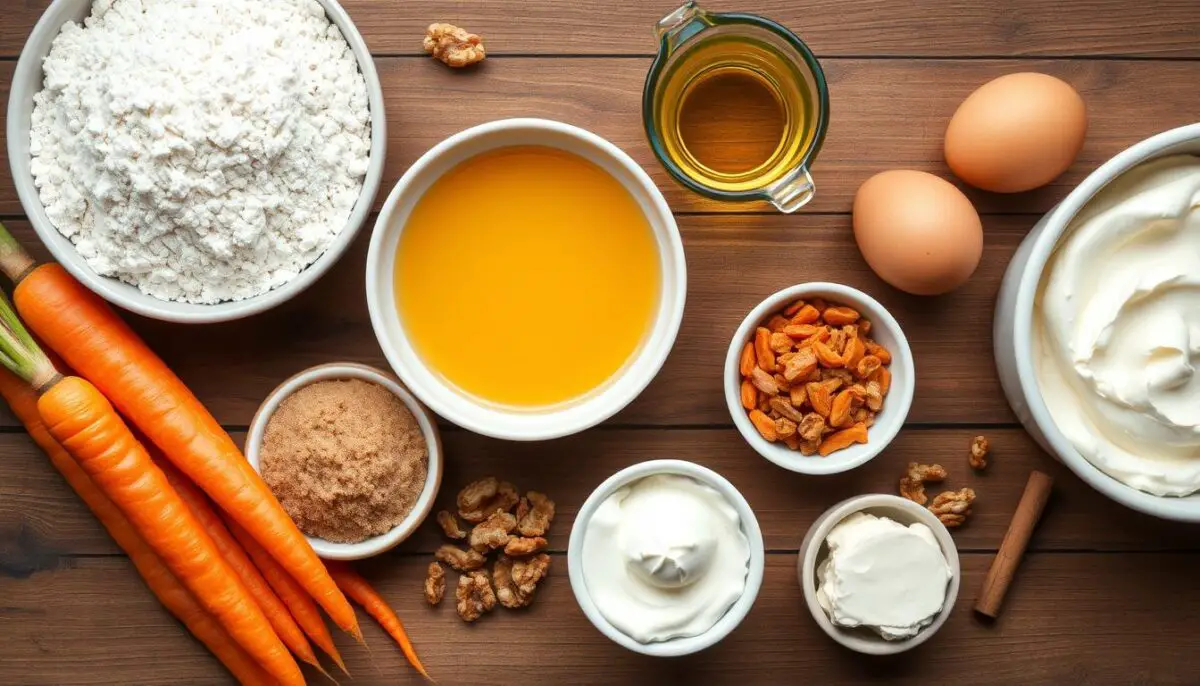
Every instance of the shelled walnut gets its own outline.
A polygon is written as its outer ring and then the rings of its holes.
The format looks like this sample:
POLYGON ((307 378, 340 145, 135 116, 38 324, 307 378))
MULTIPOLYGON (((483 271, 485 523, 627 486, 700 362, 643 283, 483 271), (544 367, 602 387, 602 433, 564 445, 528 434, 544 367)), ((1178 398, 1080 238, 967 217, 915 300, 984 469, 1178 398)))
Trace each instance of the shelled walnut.
POLYGON ((480 36, 448 23, 434 23, 429 25, 423 43, 424 51, 451 67, 460 68, 482 61, 486 56, 486 51, 480 36))

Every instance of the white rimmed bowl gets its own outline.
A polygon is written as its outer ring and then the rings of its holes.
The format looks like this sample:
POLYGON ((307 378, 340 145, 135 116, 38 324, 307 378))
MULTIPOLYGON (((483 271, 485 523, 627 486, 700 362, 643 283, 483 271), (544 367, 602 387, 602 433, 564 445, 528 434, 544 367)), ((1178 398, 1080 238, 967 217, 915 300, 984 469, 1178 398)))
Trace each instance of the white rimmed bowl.
POLYGON ((848 286, 825 282, 812 282, 788 287, 769 296, 750 312, 735 332, 728 350, 723 374, 726 402, 735 425, 752 448, 766 459, 790 471, 816 475, 834 474, 847 471, 866 463, 880 453, 894 438, 902 428, 911 407, 915 386, 915 370, 912 352, 900 325, 882 305, 866 293, 848 286), (777 312, 798 299, 811 299, 820 297, 832 304, 852 307, 872 323, 869 336, 888 350, 893 358, 889 368, 892 375, 891 387, 874 425, 868 430, 868 444, 856 444, 825 457, 805 456, 781 443, 772 443, 762 437, 749 419, 747 412, 741 405, 739 359, 745 343, 753 341, 755 329, 777 312))
POLYGON ((673 345, 682 317, 686 295, 686 264, 680 236, 669 207, 649 176, 622 150, 601 137, 572 125, 541 119, 510 119, 491 122, 459 132, 430 149, 407 171, 387 198, 375 227, 369 249, 366 274, 367 299, 373 328, 388 362, 412 392, 437 413, 451 422, 478 433, 507 440, 545 440, 579 432, 609 418, 638 396, 658 372, 673 345), (660 262, 661 290, 653 324, 633 358, 607 383, 580 399, 546 408, 514 408, 490 404, 459 391, 423 362, 409 339, 398 314, 394 286, 395 257, 400 237, 411 211, 434 181, 463 161, 488 150, 519 145, 552 146, 581 156, 612 174, 639 203, 655 235, 660 262))
POLYGON ((239 319, 271 309, 294 297, 317 281, 342 255, 354 239, 369 213, 382 178, 387 139, 383 92, 373 60, 365 42, 347 13, 336 0, 316 0, 350 46, 366 83, 371 117, 371 144, 368 170, 357 201, 344 227, 321 256, 288 282, 270 291, 248 299, 210 304, 186 303, 159 299, 117 279, 99 275, 83 260, 70 240, 57 230, 45 212, 30 170, 30 126, 34 95, 43 87, 42 64, 62 26, 68 22, 82 22, 90 13, 94 0, 54 0, 35 26, 23 49, 13 75, 7 113, 7 149, 14 183, 23 209, 38 236, 58 262, 87 287, 112 304, 147 317, 181 323, 210 323, 239 319))
POLYGON ((831 507, 812 524, 803 541, 798 556, 798 577, 806 603, 814 619, 824 632, 840 644, 857 652, 874 655, 887 655, 905 652, 927 641, 940 629, 952 612, 960 587, 961 571, 957 548, 948 530, 928 509, 904 498, 886 494, 869 494, 850 498, 831 507), (832 529, 846 517, 859 511, 888 518, 904 525, 921 522, 930 528, 938 542, 951 568, 951 577, 942 609, 932 622, 913 637, 901 640, 887 640, 869 629, 840 627, 832 623, 816 598, 817 581, 816 569, 829 553, 824 541, 832 529))
POLYGON ((762 584, 765 561, 765 550, 762 535, 755 514, 739 491, 726 479, 710 469, 690 462, 678 460, 652 460, 625 468, 607 479, 591 493, 577 514, 571 532, 568 547, 568 571, 572 590, 583 612, 597 629, 611 640, 632 651, 656 657, 677 657, 701 651, 721 641, 741 623, 752 607, 762 584), (662 642, 640 643, 614 627, 602 614, 588 591, 582 558, 588 523, 599 506, 616 491, 638 480, 657 474, 675 474, 689 477, 718 491, 737 512, 750 547, 750 556, 745 588, 742 595, 712 628, 699 636, 677 638, 662 642))
POLYGON ((1049 257, 1074 218, 1103 188, 1130 169, 1156 158, 1179 154, 1200 155, 1200 127, 1199 123, 1176 128, 1148 138, 1123 151, 1099 167, 1036 224, 1021 244, 1008 266, 1001 285, 994 316, 994 353, 1002 388, 1017 417, 1041 447, 1062 462, 1089 485, 1109 498, 1135 510, 1160 518, 1189 522, 1200 522, 1200 492, 1184 497, 1163 497, 1141 491, 1109 476, 1081 455, 1057 427, 1041 394, 1034 364, 1033 309, 1038 288, 1049 257))
POLYGON ((320 381, 331 380, 357 379, 382 386, 399 398, 417 420, 426 441, 428 458, 427 477, 423 488, 412 509, 402 522, 388 532, 357 543, 337 543, 310 536, 305 536, 316 552, 322 558, 338 560, 355 560, 377 555, 394 547, 409 537, 427 517, 432 508, 440 487, 443 471, 443 454, 439 431, 433 417, 425 407, 402 386, 394 376, 370 366, 348 362, 322 364, 305 370, 287 379, 269 394, 254 415, 245 440, 245 455, 256 472, 260 470, 260 453, 267 424, 282 401, 301 388, 320 381))

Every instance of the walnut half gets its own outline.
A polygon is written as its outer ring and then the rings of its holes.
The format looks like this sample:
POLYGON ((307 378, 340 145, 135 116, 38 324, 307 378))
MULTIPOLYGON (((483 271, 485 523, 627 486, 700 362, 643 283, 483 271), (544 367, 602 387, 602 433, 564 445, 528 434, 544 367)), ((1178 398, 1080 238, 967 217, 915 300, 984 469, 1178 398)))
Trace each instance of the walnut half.
POLYGON ((482 61, 487 55, 480 36, 448 23, 434 23, 429 25, 423 44, 424 50, 450 67, 461 68, 482 61))

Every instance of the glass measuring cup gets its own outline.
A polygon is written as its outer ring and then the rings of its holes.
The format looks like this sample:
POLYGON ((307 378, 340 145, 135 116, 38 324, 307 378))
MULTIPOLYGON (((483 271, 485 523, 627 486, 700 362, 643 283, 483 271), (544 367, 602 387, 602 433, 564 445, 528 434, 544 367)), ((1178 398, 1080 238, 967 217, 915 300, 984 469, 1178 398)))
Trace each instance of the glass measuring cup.
POLYGON ((777 23, 755 15, 738 13, 709 13, 690 1, 657 22, 655 31, 661 45, 650 68, 643 91, 642 114, 647 137, 658 160, 676 181, 699 194, 716 200, 733 202, 765 200, 786 214, 797 211, 814 197, 815 187, 810 168, 823 143, 829 119, 828 91, 822 67, 807 46, 794 34, 777 23), (743 168, 717 169, 690 150, 679 125, 691 93, 708 80, 725 74, 753 79, 769 91, 780 111, 782 123, 779 141, 765 160, 743 168))

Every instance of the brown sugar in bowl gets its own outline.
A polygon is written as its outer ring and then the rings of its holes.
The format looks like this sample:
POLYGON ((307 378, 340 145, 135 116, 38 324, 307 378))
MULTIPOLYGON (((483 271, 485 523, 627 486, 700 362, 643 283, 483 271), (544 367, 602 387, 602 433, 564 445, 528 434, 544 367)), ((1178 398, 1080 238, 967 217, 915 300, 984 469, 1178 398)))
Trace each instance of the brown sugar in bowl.
POLYGON ((385 533, 354 543, 340 543, 306 535, 307 540, 321 558, 341 560, 354 560, 373 556, 390 549, 406 539, 419 527, 431 510, 440 487, 443 470, 443 456, 440 435, 433 416, 394 376, 370 366, 346 362, 319 365, 305 370, 284 381, 269 394, 260 406, 251 422, 245 444, 245 454, 252 467, 261 473, 261 449, 269 420, 284 400, 301 388, 323 381, 355 379, 375 384, 392 392, 412 414, 420 428, 427 446, 427 471, 424 485, 412 508, 400 523, 385 533))

